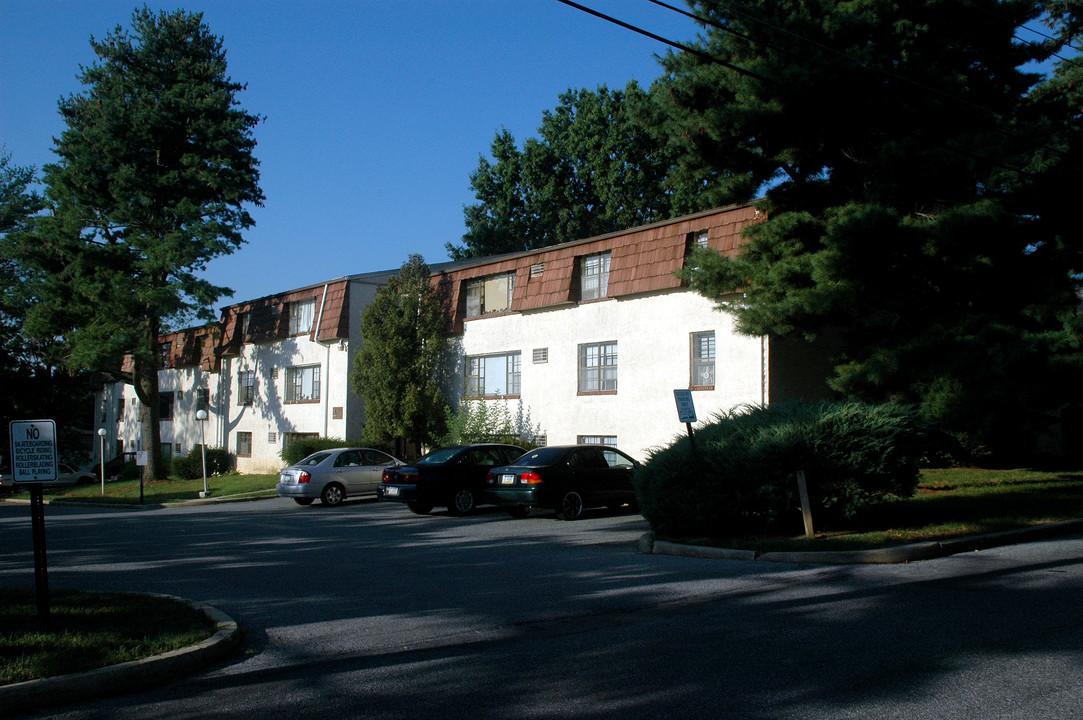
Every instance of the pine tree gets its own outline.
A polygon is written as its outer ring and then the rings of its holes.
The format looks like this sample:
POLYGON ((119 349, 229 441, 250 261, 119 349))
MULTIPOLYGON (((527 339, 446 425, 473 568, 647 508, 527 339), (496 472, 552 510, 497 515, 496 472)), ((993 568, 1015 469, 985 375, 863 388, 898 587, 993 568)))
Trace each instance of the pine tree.
POLYGON ((245 205, 262 203, 253 132, 259 119, 240 108, 237 96, 245 87, 226 76, 226 55, 221 39, 211 34, 201 15, 184 11, 154 13, 145 7, 133 13, 131 33, 119 27, 100 41, 90 41, 99 61, 79 74, 85 90, 61 101, 59 108, 67 127, 56 143, 57 162, 43 168, 49 212, 39 219, 35 232, 15 248, 21 263, 35 271, 33 288, 36 302, 26 319, 26 332, 42 337, 61 336, 67 348, 66 362, 73 367, 116 370, 125 354, 133 358, 132 380, 140 402, 143 445, 150 454, 147 477, 164 477, 158 417, 158 337, 173 324, 189 322, 193 317, 214 319, 209 306, 231 290, 210 284, 197 275, 212 258, 235 251, 243 242, 242 231, 254 225, 245 205))

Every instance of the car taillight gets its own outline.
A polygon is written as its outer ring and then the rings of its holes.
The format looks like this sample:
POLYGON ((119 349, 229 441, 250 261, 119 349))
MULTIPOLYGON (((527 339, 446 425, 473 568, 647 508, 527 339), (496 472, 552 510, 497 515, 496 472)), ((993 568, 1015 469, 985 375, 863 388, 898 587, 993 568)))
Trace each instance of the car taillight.
POLYGON ((392 482, 392 476, 391 472, 387 469, 382 472, 381 481, 384 483, 388 483, 392 482))
POLYGON ((538 484, 542 482, 542 478, 538 473, 531 471, 526 471, 521 474, 520 478, 520 482, 524 484, 538 484))
POLYGON ((302 471, 298 476, 298 483, 305 484, 309 483, 311 479, 311 475, 306 471, 302 471))

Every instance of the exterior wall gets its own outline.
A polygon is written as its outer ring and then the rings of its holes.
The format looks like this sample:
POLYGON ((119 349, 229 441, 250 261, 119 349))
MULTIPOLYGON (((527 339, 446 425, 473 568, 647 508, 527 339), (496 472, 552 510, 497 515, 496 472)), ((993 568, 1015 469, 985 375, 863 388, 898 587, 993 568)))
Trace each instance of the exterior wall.
MULTIPOLYGON (((676 290, 526 313, 467 319, 461 339, 462 355, 469 356, 521 351, 521 397, 486 401, 506 404, 514 415, 520 403, 550 445, 576 443, 578 436, 616 436, 618 447, 642 460, 652 448, 666 443, 687 430, 678 420, 673 390, 690 387, 690 333, 714 330, 716 343, 715 389, 693 391, 698 419, 747 403, 760 404, 767 400, 764 345, 760 339, 735 334, 730 316, 715 309, 712 302, 693 292, 676 290), (581 343, 617 341, 617 394, 581 395, 578 390, 578 348, 581 343), (548 362, 534 364, 533 350, 547 347, 548 362)), ((461 399, 464 386, 464 367, 461 361, 455 375, 461 399)))

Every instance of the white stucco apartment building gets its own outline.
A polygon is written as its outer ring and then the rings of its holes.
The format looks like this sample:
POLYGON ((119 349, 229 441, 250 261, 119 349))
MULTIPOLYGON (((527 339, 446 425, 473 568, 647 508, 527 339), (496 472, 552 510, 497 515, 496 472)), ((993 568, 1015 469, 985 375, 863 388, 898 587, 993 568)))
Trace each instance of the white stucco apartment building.
MULTIPOLYGON (((453 330, 448 357, 449 396, 454 405, 465 399, 506 405, 512 414, 526 413, 532 432, 547 444, 594 442, 613 444, 639 458, 686 430, 677 415, 673 389, 691 389, 700 421, 741 405, 826 395, 825 367, 802 346, 735 334, 732 317, 684 285, 677 274, 695 246, 703 245, 731 255, 739 251, 741 230, 758 220, 756 209, 742 204, 539 250, 434 266, 433 282, 443 294, 453 330)), ((360 344, 360 313, 393 271, 347 277, 227 307, 217 328, 182 332, 163 339, 162 400, 162 442, 171 454, 184 455, 199 443, 200 429, 194 412, 207 406, 206 443, 234 451, 240 472, 265 472, 279 469, 282 445, 299 436, 341 437, 359 443, 364 420, 363 401, 350 390, 349 373, 360 344)), ((139 450, 139 429, 132 386, 119 382, 103 387, 100 407, 110 449, 139 450)))

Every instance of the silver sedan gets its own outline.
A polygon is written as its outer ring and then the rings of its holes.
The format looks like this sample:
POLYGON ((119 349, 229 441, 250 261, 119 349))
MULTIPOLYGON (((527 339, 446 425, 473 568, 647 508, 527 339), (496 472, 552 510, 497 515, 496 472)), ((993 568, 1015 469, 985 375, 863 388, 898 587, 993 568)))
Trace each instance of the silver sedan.
POLYGON ((402 465, 402 461, 379 450, 368 448, 337 448, 315 452, 298 463, 280 470, 280 479, 276 487, 279 496, 291 498, 300 505, 311 505, 318 497, 324 505, 338 506, 347 497, 376 493, 384 468, 402 465))

